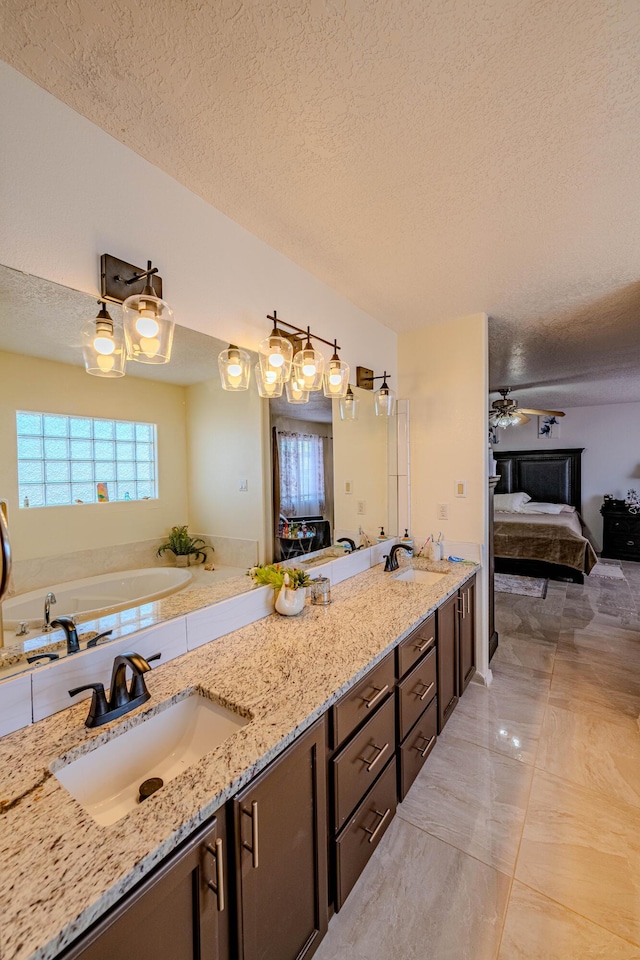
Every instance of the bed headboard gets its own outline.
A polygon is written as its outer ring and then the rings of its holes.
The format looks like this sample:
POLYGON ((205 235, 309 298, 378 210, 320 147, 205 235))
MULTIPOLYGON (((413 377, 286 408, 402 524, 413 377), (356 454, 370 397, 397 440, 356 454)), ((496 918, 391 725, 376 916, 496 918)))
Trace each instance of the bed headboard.
POLYGON ((493 454, 500 479, 495 489, 496 494, 524 491, 535 501, 570 504, 581 512, 581 455, 584 448, 573 449, 534 450, 503 452, 494 449, 493 454))

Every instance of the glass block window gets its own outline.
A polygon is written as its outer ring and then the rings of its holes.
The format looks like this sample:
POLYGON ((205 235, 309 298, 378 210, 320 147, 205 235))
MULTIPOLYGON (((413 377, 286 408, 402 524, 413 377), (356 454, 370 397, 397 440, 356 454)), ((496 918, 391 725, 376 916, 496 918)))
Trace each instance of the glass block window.
POLYGON ((25 508, 66 505, 77 503, 94 503, 98 501, 98 484, 104 484, 109 501, 157 499, 157 429, 156 424, 18 411, 16 415, 18 460, 19 506, 25 508))

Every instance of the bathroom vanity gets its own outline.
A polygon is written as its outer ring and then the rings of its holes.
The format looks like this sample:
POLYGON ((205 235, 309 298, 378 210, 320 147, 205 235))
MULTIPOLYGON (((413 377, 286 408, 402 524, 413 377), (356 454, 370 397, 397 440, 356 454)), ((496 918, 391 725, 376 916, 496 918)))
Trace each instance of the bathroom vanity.
POLYGON ((8 870, 0 896, 2 960, 106 960, 126 955, 145 960, 291 960, 312 955, 326 931, 330 912, 339 910, 391 822, 395 810, 429 756, 474 671, 475 567, 415 562, 445 575, 435 585, 401 581, 376 567, 336 586, 330 608, 307 607, 299 619, 271 616, 178 658, 150 675, 151 704, 98 733, 82 727, 87 704, 81 704, 0 741, 1 857, 8 870), (51 776, 69 754, 95 749, 190 690, 244 713, 249 722, 135 810, 109 826, 101 826, 51 776))

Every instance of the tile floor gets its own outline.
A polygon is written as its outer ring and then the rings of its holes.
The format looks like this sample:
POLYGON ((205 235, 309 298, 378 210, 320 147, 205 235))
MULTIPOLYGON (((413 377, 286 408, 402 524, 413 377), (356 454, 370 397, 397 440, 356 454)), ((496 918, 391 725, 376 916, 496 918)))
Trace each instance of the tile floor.
POLYGON ((622 563, 626 580, 596 580, 581 586, 551 583, 545 600, 498 593, 496 613, 501 645, 492 663, 494 681, 490 689, 472 683, 342 911, 334 919, 315 960, 610 960, 640 960, 640 564, 622 563))

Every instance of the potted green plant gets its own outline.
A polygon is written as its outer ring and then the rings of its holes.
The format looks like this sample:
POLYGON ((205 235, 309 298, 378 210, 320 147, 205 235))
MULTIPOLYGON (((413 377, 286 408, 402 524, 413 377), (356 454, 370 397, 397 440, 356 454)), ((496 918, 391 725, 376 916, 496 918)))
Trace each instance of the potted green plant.
POLYGON ((189 566, 192 557, 196 563, 206 561, 206 549, 214 549, 201 538, 193 538, 189 534, 187 525, 172 527, 167 541, 160 546, 157 551, 157 556, 161 558, 168 549, 174 554, 177 567, 189 566))
POLYGON ((272 587, 276 593, 275 606, 276 612, 286 616, 294 616, 302 612, 305 602, 306 588, 311 582, 307 572, 297 568, 290 568, 275 564, 253 566, 247 573, 257 583, 272 587))

